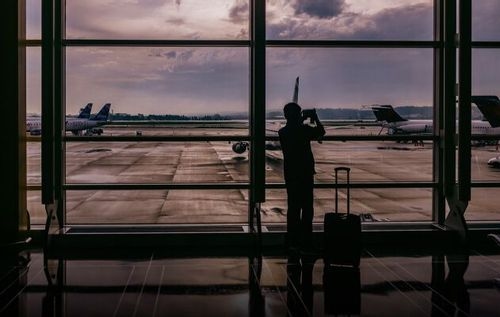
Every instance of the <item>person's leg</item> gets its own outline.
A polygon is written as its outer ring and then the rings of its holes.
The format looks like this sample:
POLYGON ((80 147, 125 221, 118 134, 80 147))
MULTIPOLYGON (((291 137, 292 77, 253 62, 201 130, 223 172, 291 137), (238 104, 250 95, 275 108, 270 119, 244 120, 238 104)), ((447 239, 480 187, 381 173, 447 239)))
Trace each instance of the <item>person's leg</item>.
POLYGON ((314 213, 314 209, 313 205, 314 201, 313 196, 313 186, 314 182, 311 174, 311 178, 304 180, 302 187, 302 198, 301 205, 302 209, 301 222, 301 230, 303 246, 305 250, 311 250, 313 246, 312 239, 312 233, 313 227, 312 225, 314 213))
POLYGON ((300 208, 301 204, 300 199, 300 182, 295 182, 287 184, 287 200, 288 204, 287 219, 287 245, 290 250, 292 248, 297 249, 299 248, 300 236, 301 232, 300 223, 300 208))

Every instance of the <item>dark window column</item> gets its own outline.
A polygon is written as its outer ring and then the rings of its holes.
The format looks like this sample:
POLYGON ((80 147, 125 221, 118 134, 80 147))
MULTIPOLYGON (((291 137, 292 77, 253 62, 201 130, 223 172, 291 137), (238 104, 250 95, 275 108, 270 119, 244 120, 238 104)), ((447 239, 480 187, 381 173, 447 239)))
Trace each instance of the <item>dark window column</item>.
POLYGON ((2 76, 2 109, 4 118, 1 136, 2 152, 2 162, 0 170, 3 186, 0 197, 0 245, 17 241, 20 237, 20 233, 28 229, 29 223, 26 208, 26 158, 25 127, 26 113, 25 62, 26 56, 25 41, 25 0, 5 0, 0 2, 0 9, 2 13, 2 19, 0 19, 0 26, 2 30, 2 50, 4 58, 2 76))

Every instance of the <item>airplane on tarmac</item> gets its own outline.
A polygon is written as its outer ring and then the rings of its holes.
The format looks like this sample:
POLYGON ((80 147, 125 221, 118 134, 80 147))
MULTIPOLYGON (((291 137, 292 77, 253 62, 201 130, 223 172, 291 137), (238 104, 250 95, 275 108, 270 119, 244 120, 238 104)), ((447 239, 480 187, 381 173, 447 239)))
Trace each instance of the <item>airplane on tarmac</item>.
MULTIPOLYGON (((249 143, 245 141, 241 141, 233 144, 232 149, 235 153, 240 154, 244 153, 249 147, 249 143)), ((266 130, 269 132, 276 133, 277 135, 279 129, 282 127, 283 123, 279 122, 271 122, 265 124, 267 125, 266 130)), ((279 141, 267 141, 265 145, 266 150, 280 150, 281 148, 279 141)), ((299 81, 299 77, 296 77, 294 88, 294 94, 293 92, 292 102, 298 103, 299 81)))
MULTIPOLYGON (((40 116, 31 116, 26 119, 26 131, 31 133, 29 134, 33 135, 40 135, 41 133, 41 120, 40 116)), ((76 117, 67 117, 66 120, 83 119, 89 119, 91 115, 91 111, 92 109, 93 103, 88 103, 85 107, 81 108, 80 111, 79 115, 76 117)))
MULTIPOLYGON (((379 105, 371 107, 378 122, 381 122, 382 128, 379 133, 380 133, 385 127, 390 135, 429 135, 433 133, 433 120, 411 120, 401 117, 394 109, 391 105, 379 105)), ((488 112, 492 112, 489 107, 483 105, 485 100, 489 102, 495 100, 496 96, 473 96, 471 101, 476 104, 486 120, 471 120, 471 135, 500 135, 500 124, 500 119, 497 119, 497 122, 492 123, 495 118, 488 112)))
MULTIPOLYGON (((500 99, 496 96, 472 96, 471 101, 476 104, 479 109, 483 115, 489 123, 491 127, 485 130, 483 134, 496 135, 500 135, 500 99)), ((500 168, 500 156, 496 156, 488 160, 487 164, 491 167, 500 168)), ((496 143, 498 151, 498 139, 496 143)))
MULTIPOLYGON (((105 124, 108 121, 111 104, 107 102, 96 115, 92 116, 90 114, 92 103, 88 103, 82 110, 77 118, 73 118, 67 117, 65 121, 65 130, 70 131, 75 135, 81 135, 85 132, 85 135, 97 134, 99 135, 103 133, 102 129, 97 127, 105 124)), ((26 124, 27 131, 32 135, 40 135, 42 130, 41 117, 35 118, 28 118, 26 124)))

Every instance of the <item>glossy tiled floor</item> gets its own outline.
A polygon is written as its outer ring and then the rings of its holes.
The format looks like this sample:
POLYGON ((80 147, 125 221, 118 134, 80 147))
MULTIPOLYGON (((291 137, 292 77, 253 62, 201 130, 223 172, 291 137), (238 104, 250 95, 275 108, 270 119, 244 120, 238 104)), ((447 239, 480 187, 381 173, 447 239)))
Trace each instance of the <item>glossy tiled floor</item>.
POLYGON ((322 259, 304 259, 267 256, 260 258, 234 257, 161 257, 153 253, 141 259, 116 258, 109 260, 85 257, 50 259, 44 269, 44 258, 41 252, 33 251, 1 258, 0 301, 0 315, 5 316, 330 316, 336 315, 389 316, 500 316, 500 272, 500 253, 486 255, 471 249, 470 255, 444 254, 389 254, 367 249, 363 254, 359 269, 340 267, 325 267, 322 259))

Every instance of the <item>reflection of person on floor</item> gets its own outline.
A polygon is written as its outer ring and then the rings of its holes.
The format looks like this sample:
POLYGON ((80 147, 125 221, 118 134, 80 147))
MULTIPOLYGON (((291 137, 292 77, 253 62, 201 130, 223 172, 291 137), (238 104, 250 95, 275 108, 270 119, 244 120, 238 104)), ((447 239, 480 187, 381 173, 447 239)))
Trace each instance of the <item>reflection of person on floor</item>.
POLYGON ((307 260, 303 258, 301 264, 298 258, 296 259, 289 258, 287 264, 287 302, 288 312, 287 316, 313 316, 313 286, 312 281, 314 262, 313 258, 307 260))
POLYGON ((312 247, 313 196, 313 189, 315 169, 315 164, 310 142, 313 140, 318 140, 325 135, 325 130, 318 117, 315 111, 309 109, 306 114, 301 111, 301 107, 295 103, 289 103, 284 106, 284 115, 287 121, 285 126, 279 130, 280 144, 283 152, 284 162, 284 175, 287 191, 287 201, 288 205, 287 220, 287 241, 289 250, 297 250, 301 247, 307 249, 312 247), (312 123, 317 124, 314 127, 303 123, 306 118, 310 118, 312 123))

